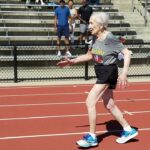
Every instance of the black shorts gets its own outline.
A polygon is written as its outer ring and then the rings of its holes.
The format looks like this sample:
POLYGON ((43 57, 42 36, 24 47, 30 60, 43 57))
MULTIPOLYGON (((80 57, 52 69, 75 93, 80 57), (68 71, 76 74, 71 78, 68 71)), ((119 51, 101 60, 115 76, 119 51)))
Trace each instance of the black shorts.
POLYGON ((65 38, 68 38, 70 34, 69 31, 69 25, 67 26, 57 26, 57 35, 60 39, 62 37, 60 36, 65 36, 65 38))
POLYGON ((111 89, 115 89, 117 84, 118 74, 118 69, 117 65, 113 64, 115 65, 95 65, 95 71, 97 79, 96 84, 109 84, 109 88, 111 89))

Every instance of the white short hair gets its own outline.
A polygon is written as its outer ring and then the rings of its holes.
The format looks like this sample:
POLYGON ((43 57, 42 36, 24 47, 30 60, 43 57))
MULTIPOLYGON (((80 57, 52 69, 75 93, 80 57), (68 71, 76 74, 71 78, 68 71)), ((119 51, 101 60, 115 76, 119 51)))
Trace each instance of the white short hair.
POLYGON ((107 13, 101 12, 94 12, 91 16, 91 18, 94 18, 98 24, 103 26, 103 27, 107 28, 109 21, 109 15, 107 13))

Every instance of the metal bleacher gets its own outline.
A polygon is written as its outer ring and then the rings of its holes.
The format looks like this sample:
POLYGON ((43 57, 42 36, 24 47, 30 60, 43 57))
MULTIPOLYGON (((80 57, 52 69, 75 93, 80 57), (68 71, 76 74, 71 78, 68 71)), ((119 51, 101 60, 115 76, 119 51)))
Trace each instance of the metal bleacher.
MULTIPOLYGON (((54 25, 53 21, 54 15, 54 8, 47 5, 43 6, 31 4, 32 5, 20 4, 1 4, 0 7, 0 42, 4 44, 23 44, 21 43, 27 44, 36 41, 38 41, 38 43, 48 43, 53 39, 55 44, 56 38, 54 31, 53 33, 54 25)), ((113 4, 104 4, 99 6, 95 7, 95 11, 104 11, 109 13, 111 18, 109 26, 110 31, 112 31, 115 35, 120 36, 124 36, 127 40, 128 41, 132 41, 136 36, 136 32, 134 29, 130 28, 130 24, 129 23, 124 21, 124 17, 123 16, 117 9, 113 8, 113 4)), ((79 21, 77 20, 76 38, 77 39, 78 39, 79 31, 79 21)), ((80 5, 76 5, 77 9, 80 5)))

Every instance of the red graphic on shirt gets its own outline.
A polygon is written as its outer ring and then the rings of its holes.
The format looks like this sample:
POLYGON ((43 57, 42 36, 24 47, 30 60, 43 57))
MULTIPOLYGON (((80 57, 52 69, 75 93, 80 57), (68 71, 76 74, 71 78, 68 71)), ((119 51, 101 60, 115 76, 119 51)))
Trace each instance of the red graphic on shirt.
POLYGON ((93 55, 93 57, 94 61, 98 63, 102 63, 103 61, 102 56, 98 55, 93 55))

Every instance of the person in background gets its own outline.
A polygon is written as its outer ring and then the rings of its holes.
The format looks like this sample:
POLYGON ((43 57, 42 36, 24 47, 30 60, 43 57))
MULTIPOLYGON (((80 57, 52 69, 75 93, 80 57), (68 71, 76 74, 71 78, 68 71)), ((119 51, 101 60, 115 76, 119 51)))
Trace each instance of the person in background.
POLYGON ((61 42, 61 37, 64 36, 65 36, 66 54, 65 52, 65 55, 69 57, 71 57, 72 56, 69 50, 70 50, 69 35, 70 35, 69 30, 69 23, 70 25, 72 24, 70 11, 68 7, 65 6, 65 2, 64 0, 60 0, 60 6, 58 6, 55 10, 55 17, 54 24, 55 30, 57 33, 57 37, 58 35, 57 41, 58 51, 57 56, 61 56, 60 46, 61 42))
MULTIPOLYGON (((89 123, 90 127, 89 128, 89 132, 82 137, 84 138, 75 142, 81 147, 93 147, 98 145, 98 142, 96 134, 96 105, 98 100, 102 99, 105 107, 111 114, 120 124, 122 126, 123 130, 120 137, 116 139, 116 142, 120 144, 126 143, 128 141, 138 135, 138 131, 130 126, 130 125, 126 120, 123 115, 121 111, 116 104, 113 97, 113 91, 116 87, 117 83, 119 88, 125 88, 127 85, 127 76, 131 58, 131 52, 122 44, 118 38, 117 38, 109 31, 107 29, 109 18, 108 14, 101 12, 94 12, 90 18, 89 25, 89 29, 92 35, 97 36, 91 47, 86 54, 78 56, 77 58, 71 59, 66 59, 61 61, 56 64, 62 67, 76 64, 81 63, 92 60, 94 61, 94 67, 97 80, 88 95, 86 100, 86 104, 88 112, 89 123), (118 76, 118 70, 117 63, 118 55, 121 51, 124 57, 124 61, 122 70, 118 76)), ((111 144, 110 147, 111 150, 111 144)))
POLYGON ((73 0, 69 0, 68 2, 68 6, 70 11, 72 20, 72 24, 70 26, 70 36, 71 44, 74 44, 74 35, 76 23, 75 21, 77 17, 77 12, 76 8, 73 7, 73 3, 74 5, 73 0))
POLYGON ((88 36, 88 31, 87 33, 88 29, 89 21, 90 17, 93 12, 92 6, 91 8, 88 4, 88 0, 82 0, 82 6, 79 8, 78 13, 78 18, 80 21, 80 35, 79 40, 80 44, 82 44, 84 36, 85 36, 85 41, 87 40, 88 36))

